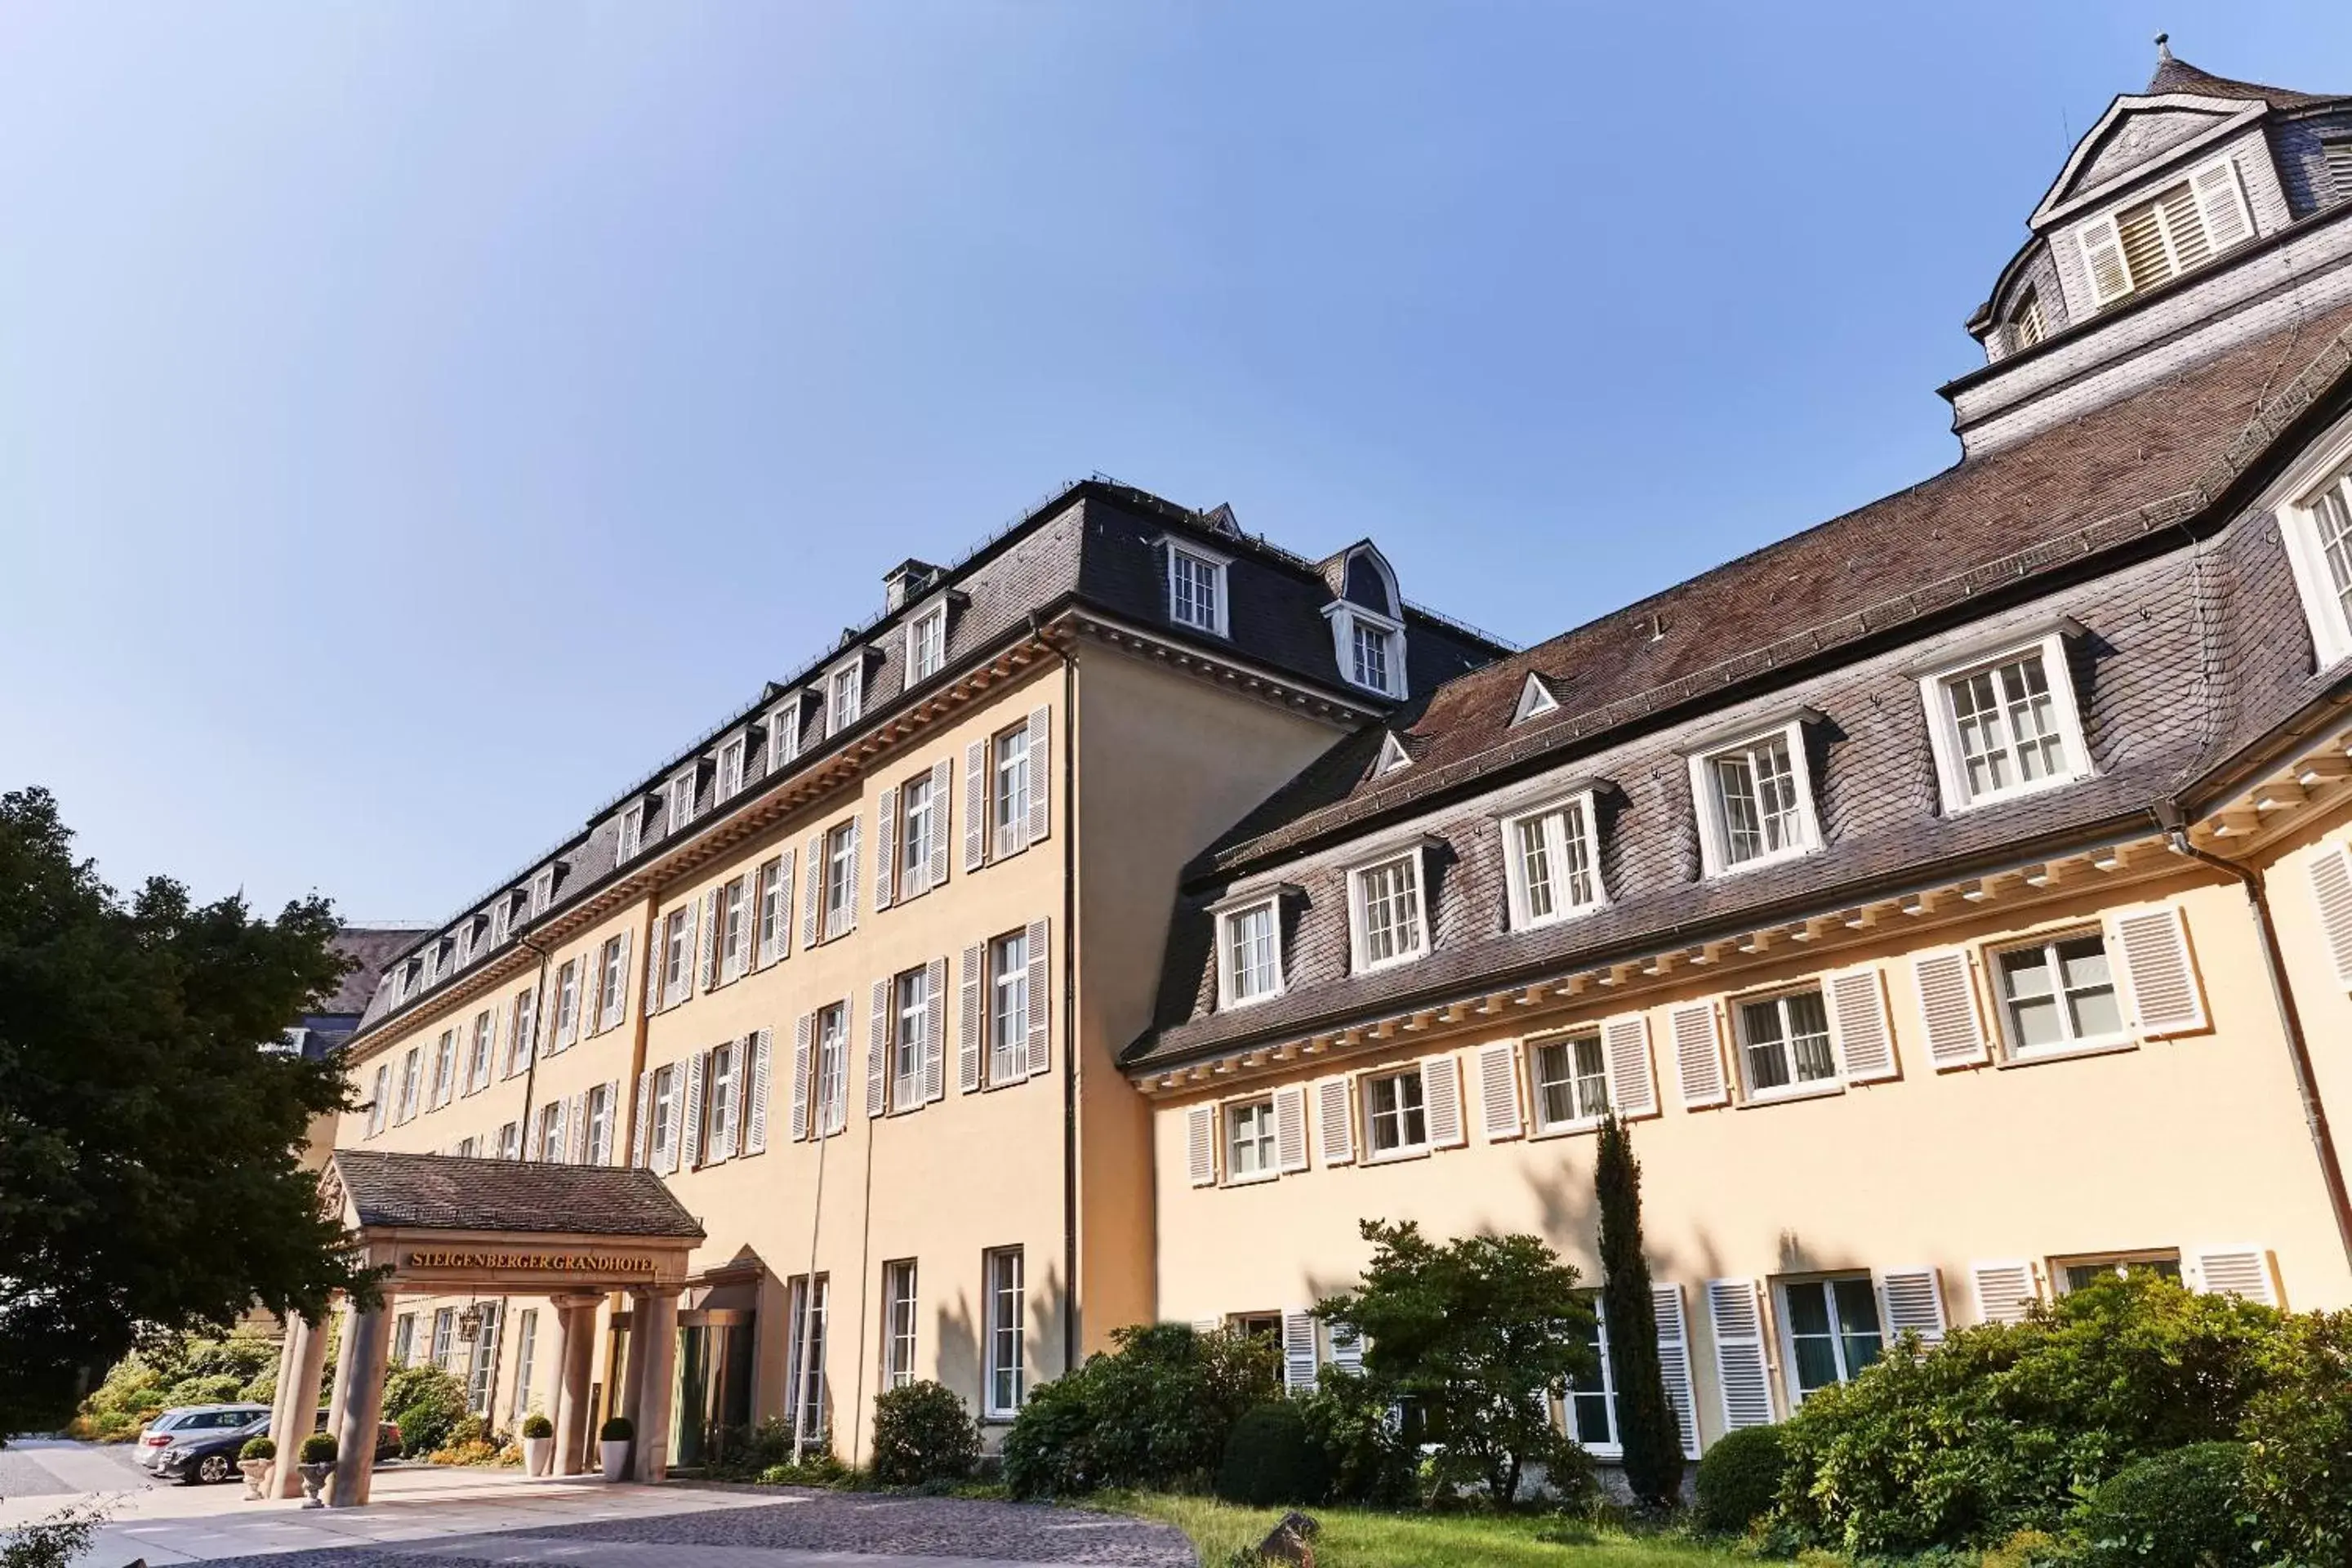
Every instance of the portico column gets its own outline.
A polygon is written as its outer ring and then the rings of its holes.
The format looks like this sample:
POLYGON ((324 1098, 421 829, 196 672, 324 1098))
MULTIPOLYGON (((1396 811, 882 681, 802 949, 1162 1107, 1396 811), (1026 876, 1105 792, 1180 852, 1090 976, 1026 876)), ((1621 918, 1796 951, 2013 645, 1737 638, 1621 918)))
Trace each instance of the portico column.
POLYGON ((601 1297, 558 1297, 552 1302, 556 1323, 554 1408, 555 1443, 553 1473, 560 1476, 580 1474, 588 1468, 584 1457, 593 1451, 586 1429, 590 1418, 589 1392, 593 1365, 597 1310, 601 1297))
POLYGON ((673 1411, 677 1330, 679 1287, 634 1291, 630 1357, 636 1370, 631 1380, 638 1406, 632 1478, 642 1482, 659 1482, 666 1478, 673 1411))
POLYGON ((297 1470, 300 1443, 309 1435, 325 1362, 326 1319, 325 1312, 316 1326, 298 1313, 287 1319, 278 1371, 277 1392, 273 1402, 270 1433, 278 1450, 266 1490, 268 1497, 285 1499, 300 1496, 300 1479, 297 1470))
POLYGON ((336 1427, 338 1452, 328 1505, 340 1509, 363 1505, 368 1500, 388 1361, 390 1327, 388 1312, 382 1307, 351 1313, 346 1325, 336 1405, 341 1413, 336 1427))
MULTIPOLYGON (((331 1385, 327 1424, 323 1430, 331 1434, 341 1431, 345 1393, 350 1382, 353 1338, 352 1331, 354 1310, 349 1297, 340 1301, 340 1333, 334 1378, 331 1385)), ((302 1419, 296 1439, 298 1447, 301 1438, 310 1436, 315 1416, 314 1411, 302 1419)))

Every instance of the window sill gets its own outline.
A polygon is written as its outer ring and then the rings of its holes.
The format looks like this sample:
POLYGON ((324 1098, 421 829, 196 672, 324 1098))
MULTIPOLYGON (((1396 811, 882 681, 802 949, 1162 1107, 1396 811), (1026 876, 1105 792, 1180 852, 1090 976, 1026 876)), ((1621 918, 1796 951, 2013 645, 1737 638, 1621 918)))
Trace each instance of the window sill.
POLYGON ((1426 957, 1428 950, 1424 948, 1375 961, 1369 961, 1357 964, 1352 973, 1359 974, 1370 973, 1412 963, 1426 957))
POLYGON ((1607 900, 1599 900, 1590 903, 1572 906, 1547 916, 1515 921, 1511 928, 1514 933, 1541 930, 1585 919, 1601 912, 1609 907, 1607 900))
POLYGON ((1226 1012, 1258 1005, 1279 999, 1284 994, 1284 987, 1276 986, 1267 992, 1244 998, 1230 998, 1221 991, 1218 1006, 1218 1011, 1226 1012))
POLYGON ((1996 1065, 2005 1068, 2137 1050, 2141 1043, 2136 1036, 2121 1035, 2069 1042, 2065 1044, 2004 1052, 1996 1065))
POLYGON ((1429 1157, 1433 1152, 1433 1145, 1425 1144, 1367 1153, 1362 1163, 1368 1165, 1404 1163, 1429 1157))
POLYGON ((1554 1139, 1597 1133, 1602 1123, 1602 1119, 1598 1117, 1540 1126, 1530 1131, 1526 1136, 1531 1140, 1554 1139))
POLYGON ((1264 1184, 1277 1180, 1281 1173, 1276 1170, 1240 1175, 1229 1176, 1220 1184, 1229 1188, 1264 1184))
POLYGON ((1704 879, 1712 881, 1747 874, 1795 861, 1821 851, 1823 846, 1817 844, 1808 844, 1800 847, 1782 850, 1731 864, 1708 864, 1704 879))
POLYGON ((1946 807, 1947 817, 1953 817, 2034 797, 2083 782, 2093 776, 2088 771, 2071 772, 2032 784, 1969 797, 1946 807))
POLYGON ((1762 1090, 1744 1090, 1740 1103, 1742 1108, 1771 1105, 1842 1095, 1847 1088, 1842 1079, 1834 1079, 1810 1083, 1786 1086, 1762 1090))

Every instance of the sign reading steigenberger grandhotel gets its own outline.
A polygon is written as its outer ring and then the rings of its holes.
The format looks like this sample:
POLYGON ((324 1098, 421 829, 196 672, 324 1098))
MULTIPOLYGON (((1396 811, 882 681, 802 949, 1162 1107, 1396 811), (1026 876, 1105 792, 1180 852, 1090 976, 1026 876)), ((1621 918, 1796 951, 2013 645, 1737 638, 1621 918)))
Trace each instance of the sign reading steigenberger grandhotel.
POLYGON ((656 1274, 656 1264, 651 1257, 590 1253, 541 1253, 500 1251, 414 1250, 406 1255, 405 1267, 411 1269, 519 1269, 602 1274, 656 1274))

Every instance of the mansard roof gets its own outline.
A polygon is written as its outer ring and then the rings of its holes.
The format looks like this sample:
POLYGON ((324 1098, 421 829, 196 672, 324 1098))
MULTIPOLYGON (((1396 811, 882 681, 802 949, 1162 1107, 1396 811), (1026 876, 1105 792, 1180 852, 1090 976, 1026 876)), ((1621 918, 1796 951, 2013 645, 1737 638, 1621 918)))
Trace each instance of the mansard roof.
POLYGON ((2151 97, 2170 94, 2260 100, 2280 109, 2306 107, 2337 100, 2338 95, 2312 93, 2243 81, 2210 74, 2170 54, 2168 48, 2162 55, 2158 68, 2141 96, 2151 97))

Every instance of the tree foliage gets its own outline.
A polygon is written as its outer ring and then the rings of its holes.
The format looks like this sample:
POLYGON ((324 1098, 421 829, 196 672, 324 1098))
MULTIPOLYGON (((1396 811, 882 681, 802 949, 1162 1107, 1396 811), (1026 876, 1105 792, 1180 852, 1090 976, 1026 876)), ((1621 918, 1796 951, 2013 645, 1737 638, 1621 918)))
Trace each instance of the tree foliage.
POLYGON ((300 1168, 298 1152, 310 1120, 346 1102, 340 1064, 261 1053, 308 1004, 336 986, 348 962, 331 946, 336 921, 324 900, 290 903, 275 921, 253 919, 240 897, 198 906, 179 883, 154 878, 126 901, 71 854, 71 837, 45 790, 0 794, 0 1432, 61 1426, 95 1373, 159 1336, 228 1325, 257 1303, 280 1314, 320 1315, 336 1288, 372 1289, 318 1201, 315 1175, 300 1168))
POLYGON ((163 1338, 135 1351, 115 1364, 81 1406, 69 1430, 73 1436, 101 1441, 128 1440, 161 1409, 183 1405, 238 1402, 271 1403, 275 1391, 280 1344, 275 1335, 241 1327, 223 1338, 184 1336, 163 1338))
POLYGON ((1406 1405, 1434 1445, 1441 1481, 1482 1484, 1498 1507, 1514 1503, 1527 1465, 1539 1462, 1564 1477, 1583 1472, 1580 1451, 1555 1426, 1551 1407, 1571 1379, 1598 1374, 1591 1350, 1591 1308, 1574 1291, 1579 1274, 1534 1235, 1475 1236, 1435 1244, 1423 1237, 1416 1224, 1366 1220, 1360 1233, 1376 1249, 1357 1289, 1326 1300, 1315 1310, 1324 1321, 1352 1330, 1367 1342, 1364 1370, 1375 1391, 1406 1405))
POLYGON ((1604 1118, 1599 1136, 1595 1181, 1600 1221, 1599 1255, 1603 1276, 1601 1297, 1625 1480, 1636 1497, 1654 1509, 1678 1502, 1685 1463, 1680 1430, 1667 1397, 1660 1363, 1652 1279, 1643 1247, 1640 1206, 1640 1170, 1628 1131, 1613 1112, 1604 1118))
POLYGON ((1270 1342, 1222 1330, 1203 1334, 1181 1323, 1130 1326, 1113 1331, 1114 1352, 1093 1355, 1075 1372, 1032 1391, 1003 1444, 1005 1481, 1016 1497, 1074 1496, 1106 1486, 1204 1490, 1224 1452, 1231 1429, 1245 1412, 1282 1396, 1278 1352, 1270 1342))

